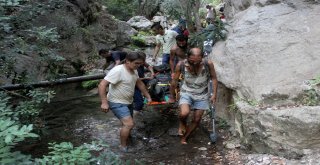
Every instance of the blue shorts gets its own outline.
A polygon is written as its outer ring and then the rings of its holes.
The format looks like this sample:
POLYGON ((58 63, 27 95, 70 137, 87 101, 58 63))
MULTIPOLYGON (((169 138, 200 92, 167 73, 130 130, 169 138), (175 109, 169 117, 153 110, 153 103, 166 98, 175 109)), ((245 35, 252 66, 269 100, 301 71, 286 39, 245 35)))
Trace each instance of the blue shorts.
POLYGON ((191 109, 200 110, 208 110, 209 108, 209 101, 208 99, 202 100, 198 100, 194 99, 191 95, 183 93, 180 93, 180 96, 179 105, 183 104, 187 104, 189 105, 191 109))
POLYGON ((108 101, 110 109, 118 119, 121 119, 125 117, 129 117, 131 116, 132 118, 133 113, 133 109, 132 104, 128 104, 116 103, 108 101))

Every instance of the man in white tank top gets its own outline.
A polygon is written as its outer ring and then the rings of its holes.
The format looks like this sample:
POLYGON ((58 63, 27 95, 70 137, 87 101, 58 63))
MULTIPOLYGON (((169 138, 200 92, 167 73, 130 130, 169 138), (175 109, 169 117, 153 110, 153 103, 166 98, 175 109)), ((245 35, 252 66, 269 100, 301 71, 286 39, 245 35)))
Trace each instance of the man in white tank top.
POLYGON ((177 87, 179 77, 182 73, 183 80, 182 81, 183 85, 181 86, 179 104, 180 108, 179 119, 180 119, 179 132, 178 132, 181 137, 181 144, 187 144, 187 139, 193 131, 199 124, 203 115, 204 111, 209 109, 209 100, 215 105, 217 94, 217 85, 218 83, 213 63, 212 61, 205 62, 203 59, 203 52, 198 48, 192 48, 187 54, 187 60, 178 63, 175 69, 175 73, 173 79, 171 83, 171 87, 170 91, 171 95, 169 102, 176 102, 175 91, 177 87), (189 114, 191 110, 194 110, 194 116, 190 125, 187 125, 187 119, 189 114), (212 81, 213 93, 211 97, 208 89, 208 82, 212 81), (179 68, 183 68, 183 72, 181 69, 179 68), (184 67, 181 67, 182 64, 184 67), (208 69, 205 68, 208 67, 208 69))

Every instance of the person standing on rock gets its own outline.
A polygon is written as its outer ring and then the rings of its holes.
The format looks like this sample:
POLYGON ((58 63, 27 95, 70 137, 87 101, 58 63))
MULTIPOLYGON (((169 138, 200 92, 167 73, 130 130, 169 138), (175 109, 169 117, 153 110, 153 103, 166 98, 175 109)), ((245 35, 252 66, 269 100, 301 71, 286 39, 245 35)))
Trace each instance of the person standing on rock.
POLYGON ((124 60, 126 58, 127 52, 121 51, 115 51, 109 50, 109 51, 105 49, 101 49, 100 48, 99 53, 100 56, 105 58, 105 63, 103 69, 106 69, 107 68, 107 64, 110 62, 114 62, 114 65, 111 67, 114 67, 121 64, 124 60))
POLYGON ((133 107, 132 105, 135 86, 139 88, 148 101, 151 102, 151 98, 143 82, 139 78, 137 71, 138 67, 143 64, 144 60, 143 56, 136 52, 132 52, 126 56, 126 60, 124 64, 118 65, 113 68, 109 72, 100 83, 98 88, 99 94, 101 101, 101 109, 103 112, 107 112, 111 110, 117 118, 121 121, 122 125, 120 132, 120 149, 125 152, 127 151, 127 141, 134 124, 132 116, 133 114, 133 107), (109 87, 108 93, 106 96, 106 89, 108 85, 109 87))
POLYGON ((160 49, 162 47, 163 52, 162 59, 162 64, 167 64, 169 65, 170 54, 170 50, 176 43, 175 37, 179 34, 178 33, 172 30, 165 30, 160 24, 160 22, 155 22, 151 27, 152 31, 157 35, 156 38, 156 46, 154 52, 152 61, 155 62, 160 49))
POLYGON ((209 100, 215 105, 217 94, 217 85, 218 83, 214 66, 212 61, 203 60, 203 53, 200 48, 191 48, 187 55, 187 59, 178 63, 176 67, 175 72, 173 79, 171 83, 170 96, 169 102, 176 102, 175 91, 177 87, 178 80, 181 74, 183 75, 182 85, 180 89, 180 94, 179 105, 180 109, 179 116, 180 123, 178 132, 181 137, 181 144, 187 144, 187 140, 190 135, 195 129, 199 124, 202 118, 204 111, 209 109, 209 100), (193 118, 191 124, 187 126, 187 119, 189 114, 192 109, 194 112, 193 118), (209 85, 210 80, 212 81, 213 93, 210 98, 208 83, 209 85))

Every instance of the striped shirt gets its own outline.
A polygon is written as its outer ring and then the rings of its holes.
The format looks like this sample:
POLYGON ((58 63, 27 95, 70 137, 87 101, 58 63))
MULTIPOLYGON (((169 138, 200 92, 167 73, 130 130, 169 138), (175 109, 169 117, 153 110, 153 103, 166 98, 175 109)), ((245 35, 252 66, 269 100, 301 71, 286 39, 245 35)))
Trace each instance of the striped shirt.
MULTIPOLYGON (((183 67, 184 71, 182 71, 180 72, 182 73, 184 72, 184 76, 183 74, 184 79, 182 81, 183 85, 182 85, 180 93, 185 93, 191 95, 192 95, 193 98, 197 100, 201 100, 208 99, 209 95, 208 89, 209 77, 210 77, 209 74, 210 74, 208 70, 206 70, 204 65, 202 65, 202 67, 201 71, 198 75, 192 74, 188 71, 187 67, 183 67)), ((185 59, 184 64, 185 66, 189 66, 188 62, 185 59)))

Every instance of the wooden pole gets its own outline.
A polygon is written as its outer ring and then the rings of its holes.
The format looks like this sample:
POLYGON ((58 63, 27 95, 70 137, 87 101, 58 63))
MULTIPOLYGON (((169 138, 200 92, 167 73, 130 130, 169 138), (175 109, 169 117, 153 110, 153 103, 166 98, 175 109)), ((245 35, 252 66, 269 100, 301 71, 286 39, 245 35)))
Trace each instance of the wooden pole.
POLYGON ((25 89, 29 89, 41 87, 46 87, 51 86, 64 84, 68 83, 72 83, 85 81, 92 80, 100 79, 104 78, 106 74, 104 73, 100 73, 102 74, 89 75, 74 77, 60 79, 49 81, 41 81, 36 83, 26 84, 21 84, 5 85, 0 87, 0 90, 12 90, 25 89))

